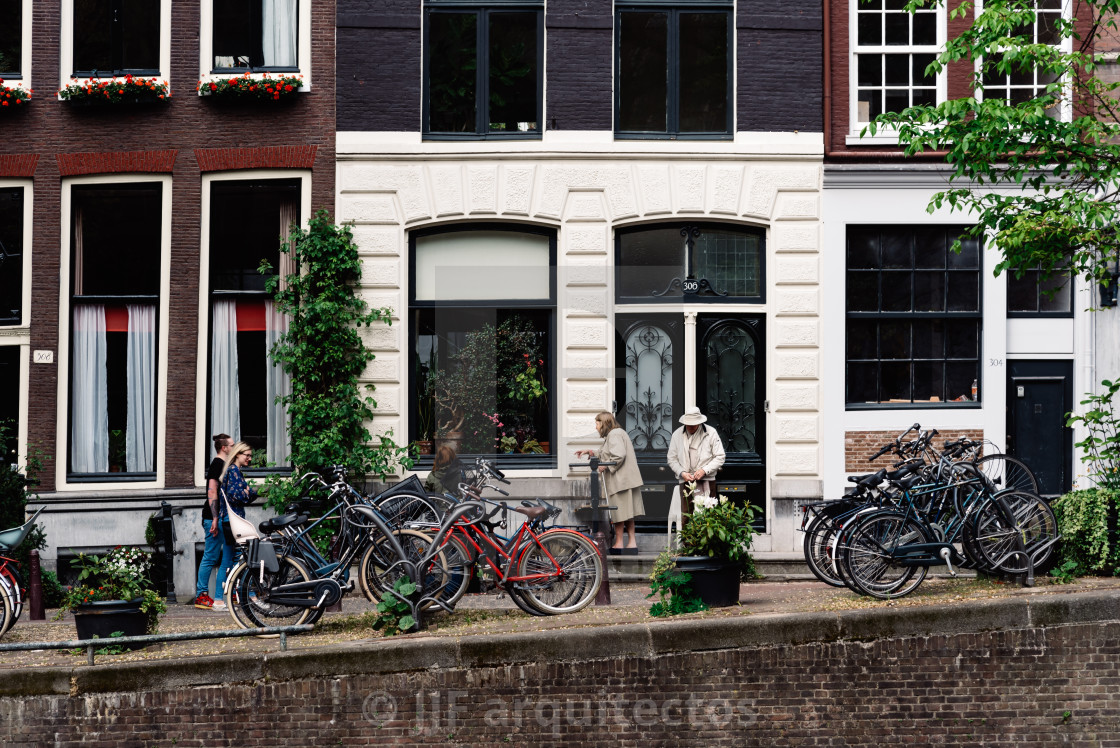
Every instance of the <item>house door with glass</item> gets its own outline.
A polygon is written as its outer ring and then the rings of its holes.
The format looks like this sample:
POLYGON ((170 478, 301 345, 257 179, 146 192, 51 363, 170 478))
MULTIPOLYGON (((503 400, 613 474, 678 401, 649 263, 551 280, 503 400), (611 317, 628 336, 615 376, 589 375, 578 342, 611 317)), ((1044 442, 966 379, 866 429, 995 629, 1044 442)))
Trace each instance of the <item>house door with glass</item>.
MULTIPOLYGON (((686 406, 697 405, 708 416, 708 422, 721 436, 728 458, 717 478, 720 492, 765 508, 765 404, 764 319, 761 315, 680 313, 617 314, 616 319, 616 415, 633 442, 645 486, 643 492, 646 514, 638 519, 639 529, 663 533, 676 478, 665 462, 670 439, 686 406)), ((757 525, 762 529, 766 520, 760 512, 757 525)))

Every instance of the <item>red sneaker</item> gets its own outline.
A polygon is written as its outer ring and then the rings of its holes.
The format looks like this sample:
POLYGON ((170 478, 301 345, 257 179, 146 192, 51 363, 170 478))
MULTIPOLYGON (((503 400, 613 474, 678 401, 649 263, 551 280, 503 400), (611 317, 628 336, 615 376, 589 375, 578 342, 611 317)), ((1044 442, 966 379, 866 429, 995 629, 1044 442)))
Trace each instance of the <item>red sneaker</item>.
POLYGON ((208 594, 204 593, 195 598, 194 607, 204 610, 211 610, 213 607, 213 600, 208 594))

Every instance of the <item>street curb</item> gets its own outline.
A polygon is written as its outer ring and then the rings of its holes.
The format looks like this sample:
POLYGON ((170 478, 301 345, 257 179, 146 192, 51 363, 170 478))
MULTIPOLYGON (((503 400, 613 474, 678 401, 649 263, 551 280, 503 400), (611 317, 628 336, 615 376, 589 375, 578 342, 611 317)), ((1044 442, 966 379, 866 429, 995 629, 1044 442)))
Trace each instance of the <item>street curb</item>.
POLYGON ((1120 591, 1110 590, 1047 596, 964 602, 948 607, 910 607, 786 614, 777 613, 708 619, 662 620, 638 624, 550 630, 528 633, 361 641, 310 650, 264 653, 243 653, 139 663, 11 670, 0 683, 0 697, 67 695, 176 689, 232 683, 291 681, 311 678, 453 669, 482 669, 526 663, 645 658, 696 651, 796 645, 813 642, 856 641, 1043 627, 1120 620, 1120 591))

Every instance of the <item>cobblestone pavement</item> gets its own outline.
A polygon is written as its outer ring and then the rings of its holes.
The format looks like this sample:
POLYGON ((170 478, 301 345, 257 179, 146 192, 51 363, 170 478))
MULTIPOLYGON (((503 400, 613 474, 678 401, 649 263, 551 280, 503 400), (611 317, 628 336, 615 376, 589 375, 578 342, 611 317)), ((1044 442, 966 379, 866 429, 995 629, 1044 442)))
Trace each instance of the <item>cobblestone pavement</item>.
MULTIPOLYGON (((964 601, 1026 595, 1056 595, 1093 590, 1120 590, 1120 579, 1086 578, 1069 585, 1057 585, 1044 578, 1031 588, 976 579, 953 579, 932 575, 916 592, 904 599, 887 602, 858 597, 846 589, 831 588, 818 582, 753 582, 742 585, 739 605, 690 615, 694 618, 751 615, 765 616, 789 613, 922 605, 947 606, 964 601)), ((534 632, 548 629, 645 623, 655 620, 649 615, 648 584, 616 583, 611 587, 611 606, 593 605, 578 613, 552 617, 532 617, 522 612, 507 599, 492 593, 465 596, 452 615, 440 612, 427 616, 427 630, 407 636, 421 637, 534 632)), ((340 646, 347 642, 378 638, 382 635, 371 630, 373 605, 357 593, 344 598, 341 611, 326 613, 313 633, 288 637, 288 649, 340 646)), ((98 655, 97 666, 148 660, 197 657, 232 652, 276 652, 280 646, 276 638, 242 638, 161 643, 131 653, 98 655)), ((161 634, 236 628, 228 613, 199 610, 188 604, 171 605, 159 624, 161 634)), ((62 641, 77 638, 71 616, 53 622, 54 611, 48 611, 46 621, 31 621, 26 612, 0 643, 62 641)), ((85 653, 54 650, 0 653, 0 670, 31 667, 76 667, 85 664, 85 653)))

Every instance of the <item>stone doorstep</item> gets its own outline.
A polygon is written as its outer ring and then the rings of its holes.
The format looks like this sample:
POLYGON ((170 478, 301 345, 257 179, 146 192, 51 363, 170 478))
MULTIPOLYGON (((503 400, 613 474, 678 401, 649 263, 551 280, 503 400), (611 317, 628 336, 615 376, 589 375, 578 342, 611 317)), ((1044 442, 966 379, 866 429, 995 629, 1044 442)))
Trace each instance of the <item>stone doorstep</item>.
POLYGON ((1038 597, 974 601, 943 607, 904 607, 787 614, 780 613, 705 619, 661 620, 647 623, 498 635, 416 638, 371 642, 355 642, 330 648, 268 653, 227 654, 183 660, 144 662, 89 667, 37 668, 10 671, 0 683, 0 698, 45 695, 70 695, 184 688, 239 682, 267 682, 362 674, 388 674, 435 668, 466 669, 507 666, 525 662, 641 658, 684 652, 776 646, 847 640, 856 641, 1120 621, 1120 591, 1107 590, 1038 597))

